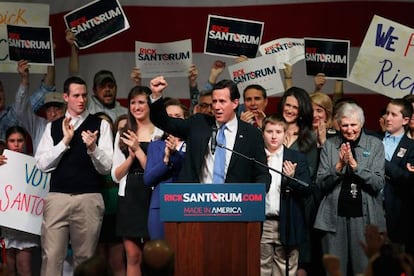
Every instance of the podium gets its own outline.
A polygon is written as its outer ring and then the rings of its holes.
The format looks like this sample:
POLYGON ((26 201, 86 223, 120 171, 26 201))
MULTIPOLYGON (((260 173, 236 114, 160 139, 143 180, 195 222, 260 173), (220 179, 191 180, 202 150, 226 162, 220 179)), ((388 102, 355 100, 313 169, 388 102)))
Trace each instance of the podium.
POLYGON ((192 275, 205 276, 210 275, 221 276, 229 276, 233 275, 242 276, 255 276, 260 275, 260 249, 261 223, 265 218, 265 184, 224 184, 220 185, 208 184, 175 184, 162 184, 160 193, 161 218, 165 223, 165 238, 175 252, 175 276, 188 276, 192 275))

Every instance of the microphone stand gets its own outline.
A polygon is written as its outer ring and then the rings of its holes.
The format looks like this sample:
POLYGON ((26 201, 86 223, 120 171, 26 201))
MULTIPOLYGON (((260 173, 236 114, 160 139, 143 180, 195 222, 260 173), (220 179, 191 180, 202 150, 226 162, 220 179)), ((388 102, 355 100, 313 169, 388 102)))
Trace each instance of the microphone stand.
MULTIPOLYGON (((301 185, 305 187, 309 187, 309 184, 299 179, 290 176, 259 161, 254 158, 245 155, 239 152, 226 147, 222 144, 217 143, 217 146, 224 149, 229 151, 241 157, 251 161, 266 168, 279 174, 286 179, 292 180, 301 185)), ((289 228, 290 220, 289 222, 290 216, 290 189, 287 184, 285 184, 286 208, 286 239, 289 243, 289 228)), ((285 250, 285 259, 286 263, 285 268, 285 276, 289 276, 289 260, 290 246, 284 246, 285 250)), ((282 185, 283 183, 283 177, 282 179, 282 185)))

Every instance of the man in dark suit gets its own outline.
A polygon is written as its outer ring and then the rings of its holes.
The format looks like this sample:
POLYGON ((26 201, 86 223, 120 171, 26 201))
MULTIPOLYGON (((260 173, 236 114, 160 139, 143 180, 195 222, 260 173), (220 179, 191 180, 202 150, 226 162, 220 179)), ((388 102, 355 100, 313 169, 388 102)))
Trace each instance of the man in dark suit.
POLYGON ((249 158, 245 158, 228 150, 225 151, 224 183, 265 183, 268 191, 271 178, 267 169, 250 158, 262 163, 266 164, 266 156, 264 150, 264 144, 259 130, 237 118, 236 113, 239 103, 240 94, 235 83, 230 80, 223 80, 214 85, 212 92, 214 117, 204 114, 196 114, 185 120, 169 117, 161 100, 162 93, 168 85, 164 77, 160 76, 151 80, 150 85, 152 92, 150 110, 151 120, 156 126, 173 135, 186 140, 187 146, 186 156, 178 181, 190 183, 213 183, 214 173, 213 169, 218 150, 224 150, 222 147, 216 147, 216 133, 223 129, 225 136, 225 147, 243 154, 249 158))
MULTIPOLYGON (((289 262, 289 275, 295 275, 298 267, 299 248, 299 244, 303 242, 307 236, 306 232, 308 228, 305 224, 304 207, 303 197, 310 192, 310 186, 305 186, 276 172, 271 171, 272 180, 270 189, 266 196, 266 219, 263 225, 263 231, 261 241, 261 276, 281 275, 285 275, 287 257, 289 262)), ((288 148, 283 145, 286 134, 287 125, 284 119, 274 115, 265 118, 263 122, 263 135, 269 167, 283 173, 288 176, 298 179, 308 184, 311 182, 311 178, 306 157, 303 153, 288 148)))
POLYGON ((414 165, 414 141, 408 138, 405 133, 405 129, 409 122, 413 111, 412 105, 408 102, 402 99, 392 99, 387 106, 385 115, 385 127, 386 131, 383 140, 385 152, 385 174, 386 184, 384 188, 384 204, 386 217, 387 231, 391 241, 403 244, 408 252, 414 254, 413 250, 412 201, 413 179, 414 173, 409 172, 407 166, 414 165))

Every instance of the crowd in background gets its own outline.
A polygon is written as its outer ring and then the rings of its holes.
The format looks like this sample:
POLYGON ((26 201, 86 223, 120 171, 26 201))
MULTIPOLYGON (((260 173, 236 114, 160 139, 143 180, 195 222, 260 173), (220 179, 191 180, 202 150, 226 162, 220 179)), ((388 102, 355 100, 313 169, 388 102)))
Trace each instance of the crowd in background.
MULTIPOLYGON (((162 97, 169 81, 160 76, 153 78, 147 86, 142 83, 139 67, 131 69, 131 84, 126 107, 121 106, 117 100, 117 83, 112 72, 105 68, 95 74, 91 93, 79 73, 79 57, 73 35, 68 31, 65 36, 72 50, 69 66, 70 75, 63 85, 63 91, 55 88, 54 67, 50 66, 39 88, 32 94, 29 87, 30 67, 24 60, 17 62, 17 71, 21 80, 17 89, 0 83, 0 136, 2 148, 34 156, 40 170, 52 173, 49 193, 46 200, 40 237, 20 231, 2 227, 2 236, 6 242, 8 263, 5 275, 38 275, 31 267, 34 248, 40 248, 42 257, 41 275, 60 275, 71 251, 76 275, 91 275, 90 267, 107 267, 109 275, 157 275, 172 275, 171 257, 158 270, 145 264, 145 247, 165 238, 163 224, 160 219, 159 187, 163 183, 176 182, 223 183, 267 183, 266 218, 263 224, 261 243, 261 275, 284 275, 287 269, 289 275, 404 275, 412 275, 414 247, 412 211, 414 168, 414 96, 408 95, 402 99, 391 99, 379 118, 381 133, 364 128, 365 113, 355 100, 343 96, 342 81, 336 81, 333 98, 322 89, 327 80, 323 74, 315 75, 315 88, 298 88, 292 82, 292 67, 287 64, 284 72, 285 90, 277 107, 268 107, 267 91, 259 84, 250 85, 240 92, 233 81, 219 79, 226 65, 219 60, 213 64, 204 84, 198 88, 198 68, 193 64, 188 73, 190 106, 185 106, 177 99, 162 97), (222 143, 280 171, 282 175, 242 160, 220 147, 212 150, 212 129, 225 137, 222 143), (6 107, 4 89, 17 91, 14 104, 6 107), (216 167, 220 154, 223 158, 221 166, 224 170, 219 172, 216 167), (245 134, 243 141, 237 134, 240 130, 245 134), (309 184, 305 188, 294 178, 309 184)), ((3 153, 0 157, 0 165, 7 163, 7 158, 3 153)), ((239 57, 234 62, 243 62, 247 57, 239 57)))

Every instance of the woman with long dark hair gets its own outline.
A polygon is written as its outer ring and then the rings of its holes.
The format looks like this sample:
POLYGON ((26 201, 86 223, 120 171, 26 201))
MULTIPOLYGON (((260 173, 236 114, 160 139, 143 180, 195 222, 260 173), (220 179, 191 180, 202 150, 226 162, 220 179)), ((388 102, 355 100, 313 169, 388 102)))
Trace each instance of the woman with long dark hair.
MULTIPOLYGON (((308 92, 301 88, 293 86, 286 90, 279 103, 278 114, 284 118, 288 125, 286 133, 285 146, 298 151, 306 155, 309 167, 311 177, 313 180, 317 169, 318 159, 317 141, 315 133, 312 126, 313 120, 313 110, 311 100, 308 92)), ((311 270, 311 249, 310 236, 307 241, 299 246, 299 266, 298 275, 306 275, 305 271, 311 270)), ((304 198, 306 222, 308 229, 308 234, 310 234, 314 216, 316 209, 314 195, 312 194, 304 198)), ((308 183, 311 185, 313 194, 314 187, 313 183, 308 183)))
POLYGON ((287 137, 284 144, 289 148, 297 150, 305 154, 307 157, 311 172, 311 176, 315 174, 316 168, 318 155, 317 157, 316 137, 312 127, 313 117, 313 110, 309 94, 304 89, 297 87, 290 87, 283 95, 278 107, 278 115, 283 117, 288 124, 287 137))
POLYGON ((142 247, 145 241, 149 239, 147 223, 151 193, 151 188, 144 185, 143 176, 147 159, 146 154, 149 142, 158 139, 162 136, 162 131, 154 126, 150 120, 149 115, 149 107, 148 103, 149 99, 150 89, 144 86, 134 86, 128 94, 128 116, 126 126, 118 132, 115 139, 112 175, 114 181, 119 182, 119 194, 116 228, 116 233, 123 238, 127 261, 127 275, 141 275, 142 247))

